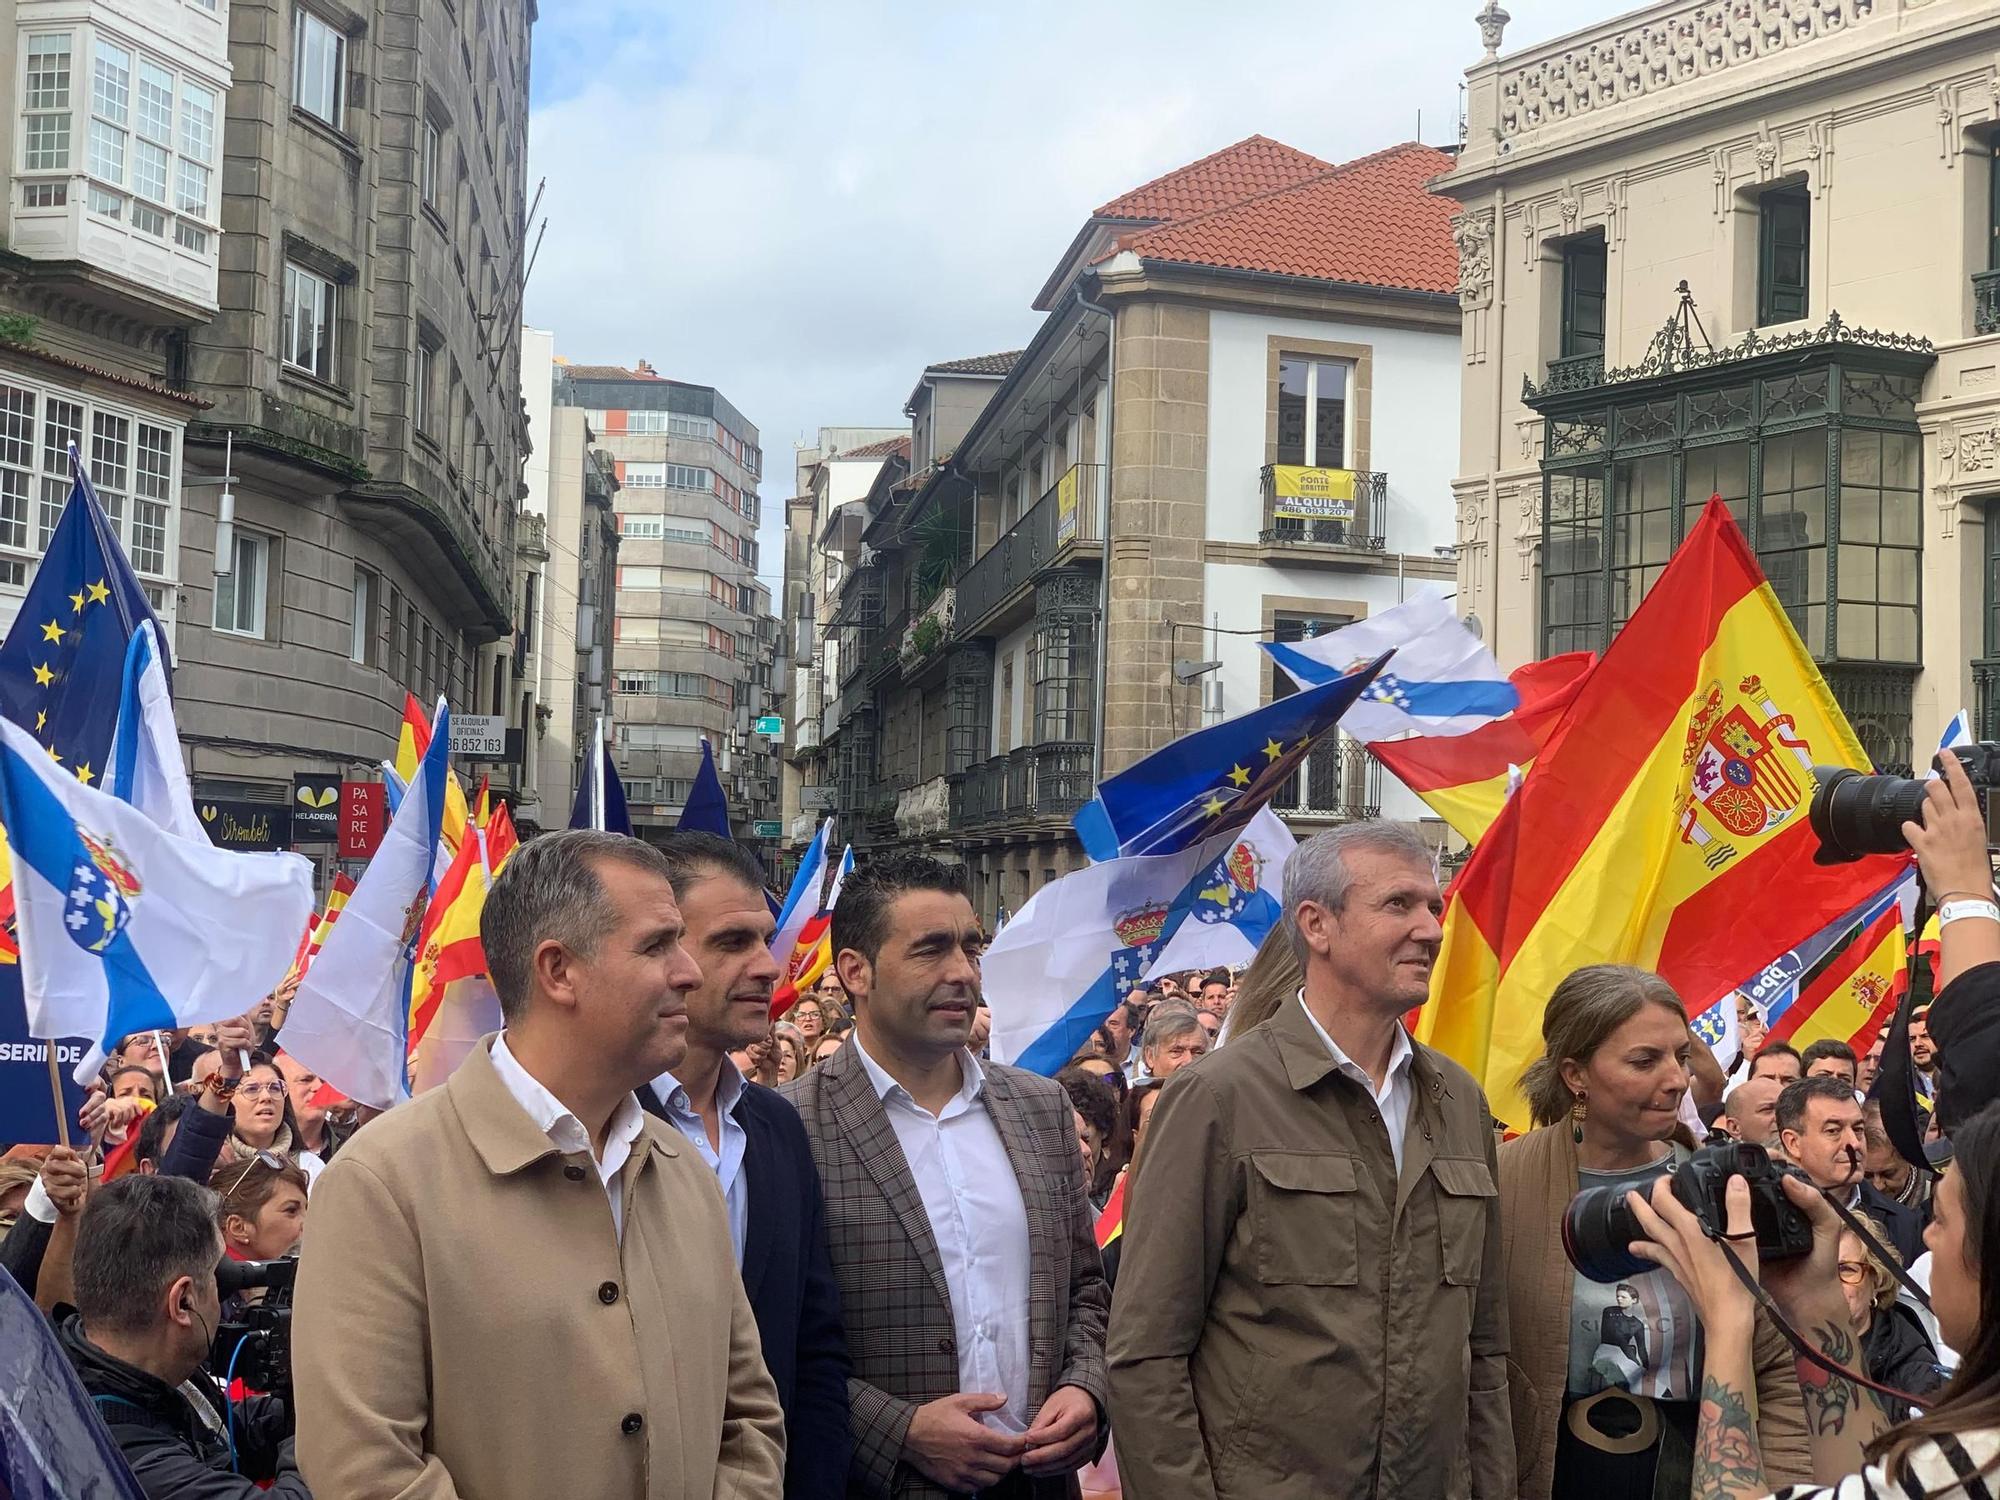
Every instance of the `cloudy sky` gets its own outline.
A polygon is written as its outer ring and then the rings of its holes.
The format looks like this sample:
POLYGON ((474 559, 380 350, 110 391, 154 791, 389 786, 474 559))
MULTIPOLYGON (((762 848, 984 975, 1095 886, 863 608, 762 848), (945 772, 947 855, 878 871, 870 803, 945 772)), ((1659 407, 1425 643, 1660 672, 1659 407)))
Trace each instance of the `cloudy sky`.
MULTIPOLYGON (((1101 0, 1090 6, 1046 0, 544 0, 534 38, 530 184, 545 176, 548 229, 526 298, 528 321, 556 331, 558 352, 576 361, 630 364, 644 357, 667 376, 715 385, 762 430, 767 498, 791 493, 791 447, 821 425, 901 425, 901 406, 925 363, 1022 346, 1038 323, 1029 303, 1090 209, 1134 185, 1256 132, 1335 161, 1418 136, 1435 144, 1455 140, 1459 79, 1479 53, 1475 0, 1234 0, 1101 0)), ((1509 51, 1631 8, 1611 0, 1510 0, 1509 51)))

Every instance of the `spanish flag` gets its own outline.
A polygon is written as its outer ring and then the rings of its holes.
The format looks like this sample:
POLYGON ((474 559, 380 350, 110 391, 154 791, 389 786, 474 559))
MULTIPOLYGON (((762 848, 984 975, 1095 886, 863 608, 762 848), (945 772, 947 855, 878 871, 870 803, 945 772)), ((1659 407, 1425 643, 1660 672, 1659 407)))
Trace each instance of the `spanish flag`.
POLYGON ((852 848, 847 846, 825 897, 825 905, 800 931, 784 977, 775 989, 771 1009, 773 1019, 782 1018, 797 1002, 800 996, 811 989, 828 970, 832 962, 831 917, 845 879, 855 866, 852 848))
POLYGON ((1892 1015, 1906 985, 1906 943, 1901 908, 1893 903, 1853 940, 1808 986, 1770 1029, 1768 1040, 1787 1042, 1801 1050, 1818 1040, 1833 1039, 1848 1043, 1858 1056, 1866 1053, 1883 1025, 1892 1015))
POLYGON ((462 843, 434 893, 421 926, 410 980, 410 1007, 407 1032, 409 1050, 414 1053, 443 1002, 447 986, 454 981, 486 974, 487 967, 480 936, 480 919, 489 884, 482 851, 482 840, 476 829, 462 843))
MULTIPOLYGON (((431 740, 431 721, 414 695, 406 693, 403 718, 399 731, 395 770, 398 777, 406 787, 414 776, 431 740)), ((455 775, 448 772, 442 823, 442 837, 448 851, 455 853, 460 846, 469 817, 467 798, 455 775)))
POLYGON ((497 875, 511 853, 519 845, 519 838, 506 802, 495 803, 491 817, 485 825, 487 858, 491 874, 497 875))
POLYGON ((1712 499, 1656 583, 1583 684, 1567 714, 1456 880, 1418 1037, 1463 1063, 1482 1082, 1495 1115, 1517 1131, 1530 1124, 1518 1080, 1539 1050, 1543 1010, 1558 981, 1581 966, 1614 961, 1654 969, 1673 984, 1692 1017, 1766 963, 1888 885, 1900 861, 1883 856, 1844 865, 1818 865, 1808 815, 1814 763, 1868 769, 1869 762, 1721 500, 1712 499))
POLYGON ((325 909, 306 935, 287 980, 303 977, 323 945, 355 887, 355 881, 344 873, 336 874, 330 888, 325 909))
POLYGON ((1498 816, 1511 788, 1533 763, 1576 697, 1597 659, 1596 652, 1572 652, 1524 665, 1508 676, 1521 697, 1515 711, 1462 735, 1413 737, 1369 743, 1370 752, 1469 843, 1477 843, 1498 816))
POLYGON ((1119 1174, 1102 1210, 1096 1219, 1095 1232, 1097 1246, 1102 1251, 1122 1234, 1127 1186, 1130 1176, 1129 1170, 1119 1174))

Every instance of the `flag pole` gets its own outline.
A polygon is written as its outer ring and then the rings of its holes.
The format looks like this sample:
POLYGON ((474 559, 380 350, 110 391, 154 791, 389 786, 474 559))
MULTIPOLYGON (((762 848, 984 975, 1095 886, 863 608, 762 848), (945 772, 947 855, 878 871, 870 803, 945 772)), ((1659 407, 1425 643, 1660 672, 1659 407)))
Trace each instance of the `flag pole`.
POLYGON ((66 1149, 72 1146, 66 1107, 54 1039, 44 1041, 46 1059, 60 1145, 66 1149))

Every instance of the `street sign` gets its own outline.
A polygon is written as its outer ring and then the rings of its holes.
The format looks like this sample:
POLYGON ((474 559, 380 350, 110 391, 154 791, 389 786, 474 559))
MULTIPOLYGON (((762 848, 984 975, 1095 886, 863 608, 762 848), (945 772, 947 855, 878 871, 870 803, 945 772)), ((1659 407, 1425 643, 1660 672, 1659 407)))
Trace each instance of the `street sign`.
POLYGON ((783 716, 775 715, 766 715, 758 718, 755 723, 755 733, 778 738, 784 734, 783 716))
POLYGON ((822 811, 831 810, 835 805, 835 788, 829 784, 806 786, 800 788, 800 806, 802 810, 813 811, 822 811))
POLYGON ((386 787, 380 782, 343 781, 341 785, 339 841, 341 858, 370 859, 382 843, 386 827, 386 787))
POLYGON ((782 824, 778 821, 758 821, 753 823, 753 837, 760 839, 776 839, 782 835, 782 824))
POLYGON ((450 721, 451 739, 451 753, 455 756, 477 760, 500 760, 505 757, 507 720, 503 715, 453 715, 450 721))
POLYGON ((292 800, 292 836, 295 843, 332 842, 337 840, 339 829, 339 790, 341 779, 338 773, 294 773, 292 800))

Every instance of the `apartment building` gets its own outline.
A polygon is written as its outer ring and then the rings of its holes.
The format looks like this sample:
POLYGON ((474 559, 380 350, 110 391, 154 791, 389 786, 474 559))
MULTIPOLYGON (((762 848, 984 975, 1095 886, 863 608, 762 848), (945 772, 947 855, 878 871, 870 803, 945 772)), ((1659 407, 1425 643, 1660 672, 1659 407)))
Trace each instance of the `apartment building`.
POLYGON ((552 332, 523 329, 524 395, 531 445, 519 531, 517 654, 525 669, 527 703, 523 717, 530 726, 523 766, 524 783, 534 792, 534 806, 515 809, 517 824, 530 811, 543 827, 566 827, 584 757, 592 741, 595 718, 609 713, 613 599, 618 548, 616 463, 598 447, 583 408, 554 405, 557 363, 552 332))
POLYGON ((7 187, 4 246, 0 251, 0 628, 11 622, 70 491, 68 447, 77 446, 155 608, 171 628, 181 613, 183 460, 189 422, 201 420, 208 404, 189 388, 189 337, 218 315, 223 122, 231 81, 226 6, 194 0, 99 0, 86 4, 6 0, 0 4, 0 41, 12 103, 0 118, 7 187))
POLYGON ((821 818, 832 808, 830 778, 822 757, 823 715, 830 697, 830 673, 837 677, 838 661, 828 659, 822 645, 844 564, 820 545, 821 529, 844 507, 861 501, 890 454, 907 447, 908 431, 894 427, 834 426, 818 428, 814 443, 794 450, 795 494, 787 501, 782 605, 789 659, 784 712, 782 803, 786 849, 798 850, 811 840, 821 818))
MULTIPOLYGON (((474 712, 508 713, 514 529, 523 445, 517 338, 531 0, 87 0, 14 0, 0 8, 0 38, 17 102, 0 123, 9 175, 7 251, 0 252, 0 421, 0 601, 19 599, 68 488, 64 449, 77 444, 173 639, 177 704, 195 792, 204 805, 271 810, 255 822, 282 846, 294 773, 363 772, 392 744, 406 688, 474 712)), ((496 763, 495 784, 517 795, 517 772, 496 763)))
POLYGON ((776 711, 778 633, 769 588, 758 577, 762 458, 757 429, 713 387, 666 379, 642 359, 633 367, 557 363, 555 407, 580 409, 617 482, 618 545, 611 605, 610 681, 615 755, 637 833, 663 832, 676 826, 699 766, 702 739, 710 741, 741 840, 760 839, 775 852, 780 795, 772 735, 757 730, 757 720, 776 711))
MULTIPOLYGON (((1004 360, 988 400, 959 426, 936 385, 913 395, 910 470, 880 473, 847 534, 822 537, 850 563, 831 621, 840 669, 824 732, 838 806, 866 844, 922 844, 968 865, 977 909, 988 923, 1084 860, 1069 819, 1099 781, 1180 734, 1292 690, 1257 647, 1259 640, 1304 638, 1389 606, 1423 580, 1450 579, 1452 455, 1436 438, 1437 414, 1456 405, 1459 359, 1452 206, 1426 190, 1451 157, 1412 143, 1339 165, 1255 136, 1105 203, 1082 226, 1034 299, 1045 318, 1027 349, 1004 360)), ((1384 811, 1417 818, 1424 809, 1356 745, 1334 740, 1313 755, 1276 803, 1300 831, 1384 811)))
POLYGON ((1870 754, 1884 768, 1918 761, 1959 706, 1977 705, 1982 738, 2000 726, 2000 382, 2000 90, 1993 83, 2000 10, 1991 0, 1832 0, 1815 6, 1664 4, 1503 56, 1505 14, 1492 4, 1480 18, 1485 55, 1467 71, 1467 145, 1439 187, 1464 205, 1455 223, 1463 317, 1462 471, 1457 481, 1460 594, 1506 664, 1607 641, 1630 614, 1710 494, 1730 503, 1776 591, 1870 754))

